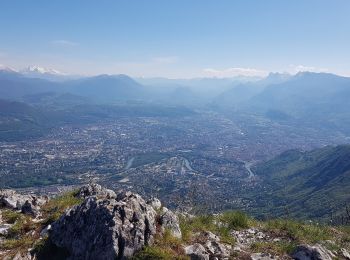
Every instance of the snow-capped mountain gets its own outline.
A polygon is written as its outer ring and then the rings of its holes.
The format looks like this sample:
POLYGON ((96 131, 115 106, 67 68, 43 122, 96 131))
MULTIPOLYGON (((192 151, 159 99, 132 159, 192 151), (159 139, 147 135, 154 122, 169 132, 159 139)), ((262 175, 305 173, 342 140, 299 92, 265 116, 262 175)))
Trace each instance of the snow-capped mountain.
POLYGON ((29 66, 19 72, 26 77, 39 78, 56 81, 65 80, 69 75, 60 71, 51 68, 47 68, 36 66, 29 66))
POLYGON ((59 71, 55 69, 47 68, 36 66, 28 66, 28 67, 22 70, 21 73, 24 74, 44 74, 61 75, 66 75, 66 74, 59 71))
POLYGON ((2 64, 0 64, 0 71, 2 71, 12 73, 17 73, 18 71, 10 67, 6 66, 2 64))

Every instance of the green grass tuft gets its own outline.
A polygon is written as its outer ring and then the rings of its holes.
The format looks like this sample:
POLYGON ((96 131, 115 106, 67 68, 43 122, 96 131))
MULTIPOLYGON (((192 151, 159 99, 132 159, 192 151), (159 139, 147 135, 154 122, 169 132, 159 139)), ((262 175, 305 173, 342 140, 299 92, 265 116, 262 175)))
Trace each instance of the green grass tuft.
POLYGON ((322 241, 331 239, 331 233, 329 228, 325 226, 318 225, 310 223, 309 224, 305 224, 301 222, 290 220, 280 219, 273 220, 267 221, 264 228, 275 233, 278 235, 286 236, 301 243, 316 243, 322 241))
POLYGON ((22 215, 21 213, 16 211, 10 210, 3 210, 1 213, 3 221, 6 223, 11 224, 15 223, 22 215))
POLYGON ((77 197, 77 191, 72 191, 52 199, 42 207, 42 210, 44 218, 45 219, 44 224, 49 224, 55 221, 69 208, 82 202, 83 201, 81 198, 77 197))

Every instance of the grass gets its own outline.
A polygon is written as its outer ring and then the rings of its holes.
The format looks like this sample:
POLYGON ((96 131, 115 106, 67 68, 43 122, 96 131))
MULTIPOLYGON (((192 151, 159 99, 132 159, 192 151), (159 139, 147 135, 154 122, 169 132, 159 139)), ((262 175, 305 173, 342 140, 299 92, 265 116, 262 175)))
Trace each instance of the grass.
POLYGON ((6 223, 11 224, 15 223, 17 219, 19 219, 22 215, 21 213, 16 211, 10 210, 3 210, 1 213, 3 221, 6 223))
POLYGON ((157 246, 147 246, 141 251, 135 255, 132 259, 135 260, 158 260, 183 259, 190 259, 184 256, 176 256, 171 250, 157 246))
POLYGON ((190 259, 186 256, 182 246, 182 242, 180 239, 173 237, 170 230, 165 229, 164 233, 156 235, 154 244, 151 246, 147 246, 142 250, 135 255, 132 259, 137 260, 147 260, 147 259, 151 260, 155 259, 155 260, 182 259, 190 259))
POLYGON ((42 207, 43 216, 45 220, 43 224, 47 225, 55 221, 69 208, 82 202, 81 198, 77 197, 77 191, 72 191, 52 199, 42 207))
POLYGON ((291 239, 300 243, 316 243, 321 241, 328 240, 332 238, 330 229, 326 226, 317 225, 312 223, 307 224, 300 222, 291 220, 279 219, 274 220, 266 221, 264 229, 272 232, 280 236, 285 236, 291 238, 291 239))
POLYGON ((251 250, 254 252, 264 252, 269 253, 275 255, 282 255, 286 253, 288 254, 292 253, 296 246, 296 244, 292 242, 283 241, 280 241, 276 242, 256 242, 251 245, 251 250))
POLYGON ((227 211, 218 216, 218 220, 224 224, 228 229, 232 230, 243 229, 247 228, 251 225, 252 225, 253 220, 250 219, 245 213, 238 211, 227 211))
POLYGON ((184 242, 191 242, 194 233, 198 232, 202 232, 209 231, 219 236, 222 242, 229 244, 234 245, 235 242, 233 236, 229 233, 233 230, 248 228, 248 227, 254 224, 254 221, 245 214, 245 213, 237 211, 228 211, 216 216, 211 215, 207 215, 197 216, 190 219, 180 218, 180 226, 182 233, 184 242))
POLYGON ((33 245, 34 241, 34 238, 29 235, 27 235, 18 239, 12 238, 14 239, 8 239, 4 240, 0 247, 0 249, 4 250, 19 249, 17 250, 24 249, 22 250, 29 248, 33 245))
POLYGON ((30 217, 28 216, 22 215, 17 220, 10 228, 8 231, 7 237, 9 238, 13 238, 24 235, 30 231, 35 229, 38 228, 38 224, 34 223, 30 217))

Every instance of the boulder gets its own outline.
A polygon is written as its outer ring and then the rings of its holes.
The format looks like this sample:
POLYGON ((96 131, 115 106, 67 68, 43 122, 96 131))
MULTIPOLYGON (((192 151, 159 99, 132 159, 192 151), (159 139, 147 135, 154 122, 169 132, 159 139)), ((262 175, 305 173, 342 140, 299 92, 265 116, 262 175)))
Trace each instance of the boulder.
POLYGON ((0 193, 0 207, 5 207, 14 210, 21 210, 22 213, 31 215, 35 217, 36 217, 41 214, 40 213, 40 207, 48 201, 48 197, 44 196, 24 195, 20 194, 13 190, 1 190, 0 193))
POLYGON ((163 207, 162 210, 160 217, 160 223, 163 229, 169 229, 173 236, 177 238, 181 238, 182 237, 181 228, 180 230, 179 220, 177 216, 170 210, 169 210, 165 207, 163 207))
POLYGON ((6 236, 8 234, 8 230, 10 229, 12 225, 10 224, 0 224, 0 236, 6 236))
POLYGON ((185 254, 189 256, 191 260, 209 260, 209 255, 205 248, 200 244, 199 243, 195 243, 195 244, 185 247, 185 254))
MULTIPOLYGON (((93 196, 87 196, 83 203, 72 208, 65 213, 60 219, 53 223, 49 232, 49 239, 58 247, 65 248, 70 254, 70 259, 121 259, 130 257, 144 246, 152 243, 156 232, 156 211, 142 199, 139 195, 128 192, 123 192, 111 197, 111 192, 102 190, 96 191, 92 190, 93 196)), ((85 190, 90 192, 90 188, 85 190)))
POLYGON ((295 259, 300 260, 331 260, 332 258, 332 253, 328 250, 318 244, 317 244, 313 246, 307 245, 299 245, 294 251, 291 256, 295 259))

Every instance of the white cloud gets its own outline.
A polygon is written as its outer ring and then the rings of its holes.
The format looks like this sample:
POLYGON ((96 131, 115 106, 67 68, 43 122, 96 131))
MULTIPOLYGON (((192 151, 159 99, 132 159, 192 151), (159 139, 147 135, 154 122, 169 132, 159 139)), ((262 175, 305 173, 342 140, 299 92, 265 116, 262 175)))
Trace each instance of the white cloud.
POLYGON ((55 40, 51 41, 52 44, 57 46, 66 47, 73 47, 78 45, 78 43, 72 41, 64 40, 55 40))
POLYGON ((326 68, 319 68, 311 66, 297 65, 290 65, 289 73, 290 71, 290 73, 307 72, 305 71, 312 72, 318 72, 316 73, 324 72, 328 72, 330 71, 326 68))
POLYGON ((205 76, 214 77, 224 78, 227 77, 246 76, 256 76, 263 77, 269 74, 268 73, 267 71, 250 68, 241 68, 235 67, 233 68, 229 68, 221 70, 220 70, 209 68, 203 70, 205 76))

